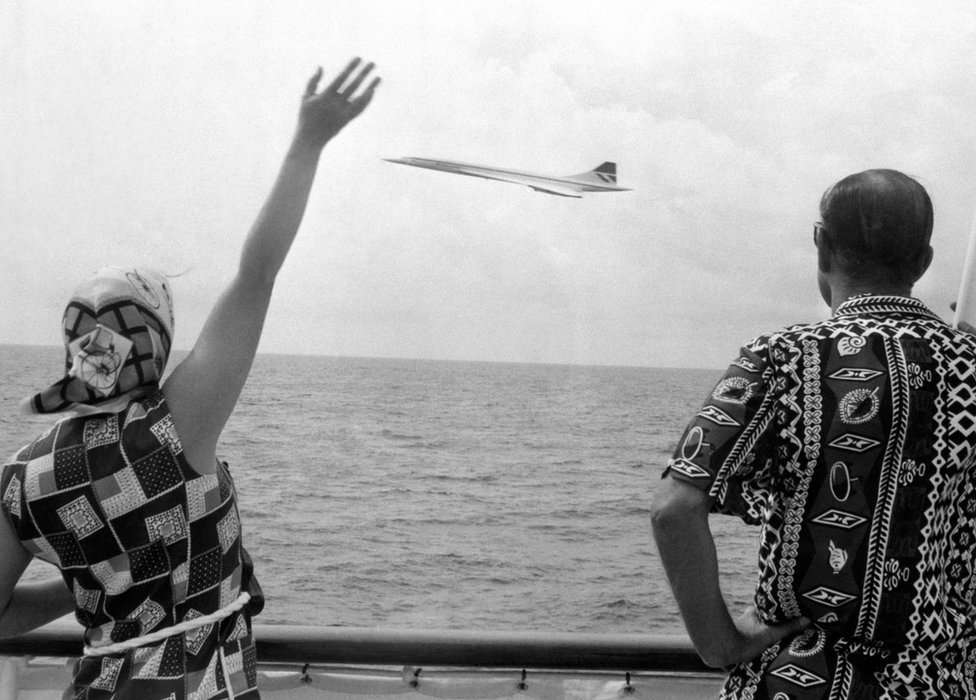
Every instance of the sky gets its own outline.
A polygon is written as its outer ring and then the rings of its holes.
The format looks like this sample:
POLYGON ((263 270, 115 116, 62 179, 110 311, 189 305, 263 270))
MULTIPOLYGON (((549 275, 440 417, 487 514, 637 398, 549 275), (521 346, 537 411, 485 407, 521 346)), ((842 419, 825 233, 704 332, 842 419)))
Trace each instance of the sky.
POLYGON ((60 344, 60 316, 74 286, 103 265, 144 265, 173 275, 178 348, 191 348, 211 306, 234 272, 241 243, 274 178, 292 132, 302 88, 317 65, 334 74, 355 54, 376 62, 382 82, 370 107, 326 148, 300 234, 278 278, 260 352, 331 355, 674 367, 724 368, 741 344, 759 333, 830 314, 817 291, 812 229, 821 192, 847 174, 874 167, 893 167, 919 179, 935 201, 934 263, 914 293, 946 317, 956 295, 976 202, 976 3, 966 2, 706 2, 442 1, 334 2, 13 0, 0 8, 0 233, 5 248, 0 260, 0 343, 60 344), (518 186, 395 165, 381 159, 404 156, 452 159, 556 175, 584 172, 607 160, 617 162, 619 184, 634 191, 566 199, 518 186))

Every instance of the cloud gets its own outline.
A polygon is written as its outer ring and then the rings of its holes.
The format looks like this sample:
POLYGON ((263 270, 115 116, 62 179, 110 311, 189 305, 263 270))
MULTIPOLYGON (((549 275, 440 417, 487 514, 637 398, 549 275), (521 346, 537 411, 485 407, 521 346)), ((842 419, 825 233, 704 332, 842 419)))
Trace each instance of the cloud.
POLYGON ((942 311, 954 295, 972 209, 974 87, 960 59, 972 44, 976 12, 965 3, 946 4, 938 13, 906 4, 700 3, 618 3, 612 10, 578 2, 365 3, 342 7, 309 2, 106 7, 94 2, 18 6, 1 42, 10 58, 0 70, 18 109, 0 112, 0 145, 8 157, 0 167, 0 220, 10 252, 0 293, 21 303, 25 316, 0 320, 0 341, 50 342, 62 300, 83 274, 105 262, 145 262, 188 274, 176 280, 179 346, 190 346, 222 284, 232 274, 240 244, 268 189, 293 127, 297 96, 315 64, 334 70, 359 51, 378 62, 384 81, 370 110, 327 148, 302 230, 279 280, 262 350, 534 361, 710 366, 722 364, 739 343, 759 331, 825 313, 816 291, 810 230, 821 191, 846 173, 883 164, 919 175, 937 203, 936 263, 918 292, 942 311), (509 185, 386 164, 380 158, 404 155, 443 157, 556 174, 578 172, 612 159, 628 192, 568 201, 509 185))

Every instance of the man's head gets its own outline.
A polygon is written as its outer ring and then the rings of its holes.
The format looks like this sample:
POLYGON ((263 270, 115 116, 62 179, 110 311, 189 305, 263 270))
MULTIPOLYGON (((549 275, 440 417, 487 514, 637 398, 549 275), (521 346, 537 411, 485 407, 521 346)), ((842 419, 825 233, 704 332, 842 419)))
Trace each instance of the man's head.
POLYGON ((895 170, 875 169, 847 176, 828 189, 821 198, 820 211, 822 225, 817 235, 820 272, 843 275, 859 286, 876 286, 878 291, 912 287, 928 267, 932 253, 929 242, 933 226, 933 207, 927 192, 917 181, 895 170))

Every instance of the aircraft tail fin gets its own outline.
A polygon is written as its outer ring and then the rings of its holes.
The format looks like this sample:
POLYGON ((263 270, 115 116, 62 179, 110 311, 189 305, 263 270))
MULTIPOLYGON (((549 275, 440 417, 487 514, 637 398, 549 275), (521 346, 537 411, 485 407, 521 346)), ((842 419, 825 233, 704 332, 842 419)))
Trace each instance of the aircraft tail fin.
POLYGON ((615 185, 617 182, 616 167, 616 163, 607 161, 601 164, 592 170, 574 175, 567 176, 568 179, 593 182, 599 184, 615 185))

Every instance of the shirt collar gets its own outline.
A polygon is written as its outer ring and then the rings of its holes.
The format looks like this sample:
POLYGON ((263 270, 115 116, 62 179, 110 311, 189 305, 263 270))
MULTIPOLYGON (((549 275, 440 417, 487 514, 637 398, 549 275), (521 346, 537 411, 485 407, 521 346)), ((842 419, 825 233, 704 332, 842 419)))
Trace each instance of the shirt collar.
POLYGON ((846 300, 838 306, 833 315, 835 318, 868 315, 883 315, 900 314, 941 320, 939 316, 930 310, 923 302, 916 298, 891 295, 872 295, 866 294, 856 296, 846 300))

